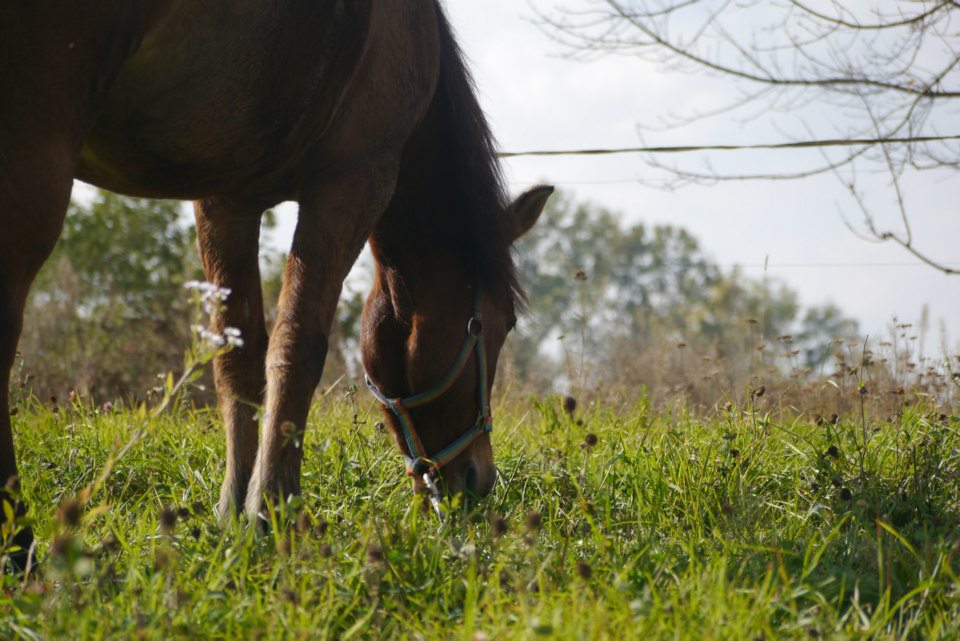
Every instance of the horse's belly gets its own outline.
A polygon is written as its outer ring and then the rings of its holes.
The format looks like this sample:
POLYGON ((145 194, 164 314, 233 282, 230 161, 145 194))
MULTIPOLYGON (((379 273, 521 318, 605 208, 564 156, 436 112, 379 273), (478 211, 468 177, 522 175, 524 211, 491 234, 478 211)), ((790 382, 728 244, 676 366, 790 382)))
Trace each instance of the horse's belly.
POLYGON ((264 1, 188 0, 148 33, 141 46, 120 72, 82 150, 78 177, 117 191, 152 196, 191 198, 274 179, 315 143, 331 117, 363 49, 366 32, 367 2, 325 0, 305 3, 291 0, 264 1))

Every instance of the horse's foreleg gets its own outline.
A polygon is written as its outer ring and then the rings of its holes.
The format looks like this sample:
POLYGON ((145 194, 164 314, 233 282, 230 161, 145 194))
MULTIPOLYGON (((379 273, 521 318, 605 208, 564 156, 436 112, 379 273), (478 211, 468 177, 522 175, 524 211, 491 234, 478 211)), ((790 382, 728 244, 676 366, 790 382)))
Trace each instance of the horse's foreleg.
POLYGON ((230 290, 224 310, 214 316, 214 330, 220 332, 229 327, 239 329, 243 345, 217 358, 214 364, 216 384, 226 435, 226 469, 217 512, 223 519, 242 509, 257 450, 258 416, 265 389, 265 360, 267 345, 261 282, 258 261, 259 239, 262 209, 252 204, 228 202, 218 198, 195 202, 195 214, 200 252, 207 281, 230 290))
POLYGON ((279 305, 277 322, 270 339, 267 360, 267 391, 263 427, 253 475, 247 496, 246 511, 252 519, 259 514, 264 498, 275 501, 299 494, 303 436, 312 396, 320 380, 328 347, 328 338, 344 280, 393 193, 397 162, 368 160, 351 172, 332 177, 326 176, 301 196, 299 219, 287 265, 279 305))
MULTIPOLYGON (((0 138, 0 526, 5 523, 7 510, 1 508, 3 502, 9 502, 16 515, 24 515, 26 508, 20 496, 19 472, 14 449, 9 402, 10 370, 13 364, 29 287, 39 269, 52 250, 60 233, 72 186, 71 158, 68 147, 47 143, 39 136, 33 149, 4 147, 0 138)), ((21 548, 11 555, 16 564, 23 568, 33 538, 31 530, 25 527, 17 532, 12 542, 21 548)))

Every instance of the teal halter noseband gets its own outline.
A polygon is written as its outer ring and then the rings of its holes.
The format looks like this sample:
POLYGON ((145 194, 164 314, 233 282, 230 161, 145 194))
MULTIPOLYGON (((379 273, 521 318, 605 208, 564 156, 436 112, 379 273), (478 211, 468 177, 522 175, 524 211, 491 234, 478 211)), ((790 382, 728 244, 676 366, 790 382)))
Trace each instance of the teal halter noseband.
POLYGON ((366 374, 365 381, 370 391, 383 406, 396 418, 410 455, 404 455, 408 476, 422 476, 432 492, 436 494, 433 478, 443 467, 470 446, 477 437, 494 430, 487 391, 487 369, 483 327, 479 308, 480 296, 478 291, 473 314, 467 325, 464 342, 451 368, 439 383, 427 391, 404 398, 389 398, 378 389, 366 374), (461 436, 431 457, 425 449, 412 421, 409 411, 432 402, 446 393, 459 378, 472 352, 476 352, 479 411, 475 422, 461 436))

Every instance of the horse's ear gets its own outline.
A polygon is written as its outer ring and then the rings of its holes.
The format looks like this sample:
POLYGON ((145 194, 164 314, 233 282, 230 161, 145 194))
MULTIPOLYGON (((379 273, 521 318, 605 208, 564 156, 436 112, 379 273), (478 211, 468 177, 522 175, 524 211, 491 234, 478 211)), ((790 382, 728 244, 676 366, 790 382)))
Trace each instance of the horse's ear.
POLYGON ((531 188, 518 197, 507 209, 506 213, 511 232, 511 241, 516 240, 530 230, 540 217, 549 198, 556 191, 553 186, 542 185, 531 188))

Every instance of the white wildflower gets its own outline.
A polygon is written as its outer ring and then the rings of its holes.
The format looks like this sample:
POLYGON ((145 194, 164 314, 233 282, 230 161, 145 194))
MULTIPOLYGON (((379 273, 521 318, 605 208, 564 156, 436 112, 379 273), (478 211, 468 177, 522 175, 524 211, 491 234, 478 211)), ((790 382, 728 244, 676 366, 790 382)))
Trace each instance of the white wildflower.
POLYGON ((220 311, 231 293, 231 289, 218 286, 212 283, 201 281, 192 280, 184 283, 186 289, 198 292, 204 309, 206 313, 211 315, 215 312, 220 311))
POLYGON ((241 337, 241 333, 239 329, 232 327, 228 327, 223 330, 223 334, 228 344, 234 347, 239 348, 243 347, 244 342, 241 337))

